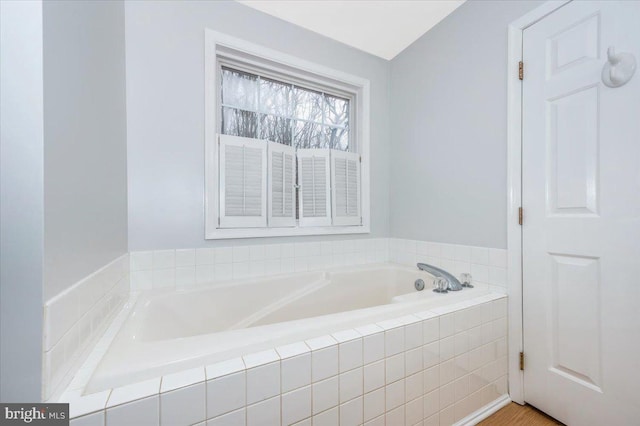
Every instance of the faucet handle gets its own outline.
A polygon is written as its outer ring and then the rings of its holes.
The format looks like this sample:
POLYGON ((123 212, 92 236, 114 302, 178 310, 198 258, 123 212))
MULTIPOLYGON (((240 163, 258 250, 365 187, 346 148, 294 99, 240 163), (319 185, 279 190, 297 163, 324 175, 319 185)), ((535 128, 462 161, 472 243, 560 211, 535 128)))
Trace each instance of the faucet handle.
POLYGON ((472 283, 472 277, 470 273, 462 273, 460 276, 460 281, 463 287, 469 288, 473 288, 474 286, 470 283, 472 283))
POLYGON ((448 282, 445 278, 441 277, 436 277, 434 280, 434 287, 433 292, 440 293, 447 293, 448 291, 448 282))

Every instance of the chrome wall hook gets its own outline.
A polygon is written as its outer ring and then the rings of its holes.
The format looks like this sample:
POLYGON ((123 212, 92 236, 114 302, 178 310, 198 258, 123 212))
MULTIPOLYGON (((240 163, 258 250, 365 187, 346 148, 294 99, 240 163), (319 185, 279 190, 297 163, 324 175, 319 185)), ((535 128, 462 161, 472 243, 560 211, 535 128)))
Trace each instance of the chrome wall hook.
POLYGON ((634 74, 636 69, 636 58, 630 53, 625 52, 621 53, 615 53, 614 47, 610 46, 607 51, 608 61, 603 65, 602 76, 602 81, 606 86, 614 88, 622 86, 630 80, 634 74))

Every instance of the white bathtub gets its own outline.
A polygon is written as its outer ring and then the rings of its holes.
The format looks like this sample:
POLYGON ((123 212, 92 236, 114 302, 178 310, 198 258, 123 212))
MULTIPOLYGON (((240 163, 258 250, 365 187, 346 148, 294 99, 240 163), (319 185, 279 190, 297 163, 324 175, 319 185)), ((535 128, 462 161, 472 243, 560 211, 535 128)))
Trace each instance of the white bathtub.
POLYGON ((258 279, 212 284, 188 290, 152 290, 141 293, 134 307, 94 373, 85 391, 89 393, 124 385, 278 346, 381 321, 472 298, 489 293, 485 285, 446 294, 437 294, 431 291, 432 276, 416 269, 390 264, 378 264, 258 279), (413 284, 419 277, 426 281, 426 290, 417 292, 413 284))

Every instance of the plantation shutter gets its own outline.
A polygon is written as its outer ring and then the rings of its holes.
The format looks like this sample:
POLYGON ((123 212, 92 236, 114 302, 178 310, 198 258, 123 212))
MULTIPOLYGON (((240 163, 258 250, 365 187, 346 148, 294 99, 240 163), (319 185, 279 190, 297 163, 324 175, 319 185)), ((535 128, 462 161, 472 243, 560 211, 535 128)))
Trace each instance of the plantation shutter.
POLYGON ((268 222, 270 227, 292 227, 296 225, 295 206, 295 147, 269 141, 268 144, 268 174, 269 178, 268 187, 268 222))
POLYGON ((219 135, 220 161, 220 228, 257 227, 267 227, 267 186, 267 141, 227 135, 219 135))
POLYGON ((334 225, 361 225, 360 176, 360 156, 356 153, 333 150, 331 150, 332 199, 332 213, 334 225))
POLYGON ((299 211, 299 226, 331 226, 330 183, 330 151, 327 149, 298 149, 297 154, 298 159, 299 211))

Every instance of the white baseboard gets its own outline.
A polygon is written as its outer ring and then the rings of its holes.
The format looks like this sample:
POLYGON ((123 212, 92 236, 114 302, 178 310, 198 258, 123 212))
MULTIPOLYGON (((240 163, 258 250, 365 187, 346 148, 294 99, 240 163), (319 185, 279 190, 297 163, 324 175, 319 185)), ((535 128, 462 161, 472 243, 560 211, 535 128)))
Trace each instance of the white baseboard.
POLYGON ((473 426, 485 419, 510 403, 512 402, 508 394, 505 394, 492 402, 484 406, 457 422, 452 426, 473 426))

